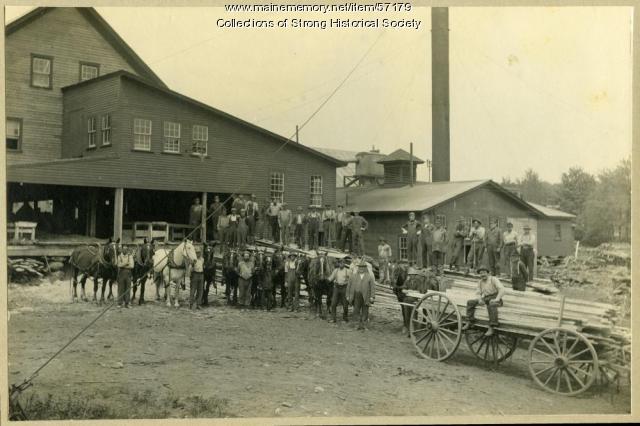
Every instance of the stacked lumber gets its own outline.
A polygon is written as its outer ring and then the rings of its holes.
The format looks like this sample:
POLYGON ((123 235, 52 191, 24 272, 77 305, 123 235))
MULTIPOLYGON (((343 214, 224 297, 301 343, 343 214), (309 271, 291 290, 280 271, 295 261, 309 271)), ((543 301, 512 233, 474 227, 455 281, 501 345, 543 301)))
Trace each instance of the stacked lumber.
POLYGON ((43 277, 49 270, 48 266, 43 262, 29 258, 17 258, 15 259, 7 258, 8 262, 9 281, 16 283, 26 283, 43 277))
MULTIPOLYGON (((559 290, 551 280, 537 277, 533 281, 526 283, 527 287, 534 291, 544 294, 553 294, 558 293, 559 290)), ((464 277, 468 278, 479 279, 480 277, 479 275, 471 272, 465 273, 464 272, 445 269, 445 274, 457 277, 464 277)), ((501 281, 505 287, 511 287, 511 283, 509 279, 505 277, 499 277, 501 281)))

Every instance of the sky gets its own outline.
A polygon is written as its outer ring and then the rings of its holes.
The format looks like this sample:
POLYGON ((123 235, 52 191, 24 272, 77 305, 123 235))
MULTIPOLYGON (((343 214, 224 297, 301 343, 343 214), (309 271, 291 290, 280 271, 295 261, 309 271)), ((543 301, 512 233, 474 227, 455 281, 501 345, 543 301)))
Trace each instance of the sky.
MULTIPOLYGON (((375 148, 386 154, 414 143, 414 152, 420 159, 431 159, 431 87, 430 8, 417 7, 398 13, 231 13, 220 7, 99 7, 95 8, 171 89, 287 137, 294 135, 296 125, 301 125, 300 142, 310 146, 361 151, 375 148), (419 28, 292 28, 292 20, 371 19, 421 22, 419 28), (228 28, 218 26, 218 20, 279 20, 288 18, 288 28, 228 28)), ((518 178, 530 167, 548 182, 559 182, 562 173, 577 165, 592 173, 614 166, 631 152, 632 7, 453 7, 449 9, 451 133, 451 180, 518 178)), ((6 20, 11 21, 31 9, 27 7, 6 7, 6 20)), ((418 179, 428 179, 425 165, 418 167, 418 179)))

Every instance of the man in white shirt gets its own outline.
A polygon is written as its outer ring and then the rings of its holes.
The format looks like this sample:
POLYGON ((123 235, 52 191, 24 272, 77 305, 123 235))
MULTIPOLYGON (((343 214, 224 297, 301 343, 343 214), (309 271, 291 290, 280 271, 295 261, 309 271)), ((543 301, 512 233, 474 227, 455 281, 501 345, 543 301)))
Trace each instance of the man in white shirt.
POLYGON ((522 259, 526 266, 528 271, 527 278, 527 282, 533 281, 534 265, 536 253, 536 236, 530 233, 531 228, 528 224, 523 227, 523 235, 519 239, 518 250, 520 254, 522 259))
POLYGON ((474 269, 478 268, 482 263, 485 250, 485 235, 486 231, 479 219, 474 219, 472 222, 472 227, 469 233, 469 238, 471 241, 471 252, 469 256, 469 263, 471 268, 474 269))
POLYGON ((380 282, 388 284, 390 282, 389 267, 389 262, 392 257, 392 250, 390 246, 382 236, 379 239, 378 251, 379 261, 379 278, 380 282))
POLYGON ((278 215, 281 207, 280 204, 276 198, 273 198, 267 209, 267 214, 269 222, 271 228, 272 240, 277 243, 279 243, 280 235, 280 231, 278 223, 278 215))
POLYGON ((129 248, 124 245, 121 252, 117 257, 118 275, 117 273, 118 291, 118 307, 122 307, 123 303, 125 308, 129 308, 131 284, 132 282, 132 272, 134 265, 134 259, 129 248))
POLYGON ((343 321, 348 323, 348 304, 346 298, 346 291, 350 276, 349 271, 345 266, 343 259, 338 259, 337 268, 333 270, 328 280, 333 283, 333 292, 331 302, 331 308, 332 318, 329 322, 336 323, 337 319, 337 306, 340 302, 343 307, 343 321))
POLYGON ((511 270, 512 269, 511 264, 512 254, 517 251, 518 243, 518 236, 517 232, 513 229, 513 225, 510 221, 507 224, 507 230, 503 234, 503 247, 504 265, 504 269, 509 277, 512 275, 511 270))

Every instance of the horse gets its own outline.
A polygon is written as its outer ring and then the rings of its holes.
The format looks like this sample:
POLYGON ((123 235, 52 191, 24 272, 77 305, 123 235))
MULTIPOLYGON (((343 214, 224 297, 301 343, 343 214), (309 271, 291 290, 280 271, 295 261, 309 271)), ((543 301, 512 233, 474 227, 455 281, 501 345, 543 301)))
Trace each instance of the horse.
MULTIPOLYGON (((409 268, 407 264, 398 264, 393 261, 390 265, 390 269, 389 273, 394 294, 396 295, 398 302, 415 305, 418 300, 416 297, 408 296, 404 293, 405 286, 408 276, 408 270, 409 268)), ((402 333, 409 337, 409 325, 413 307, 407 305, 401 304, 401 311, 403 319, 403 328, 402 333)))
POLYGON ((204 283, 204 288, 202 302, 203 306, 209 306, 208 298, 210 287, 212 284, 217 294, 216 271, 216 262, 214 252, 215 243, 211 244, 203 243, 203 251, 204 265, 203 269, 204 283))
POLYGON ((308 282, 312 292, 314 301, 313 309, 316 316, 320 315, 321 318, 324 318, 322 307, 322 300, 324 295, 326 295, 327 312, 330 310, 333 285, 328 279, 333 269, 333 263, 327 256, 313 258, 309 265, 308 282), (321 271, 321 258, 324 258, 324 266, 323 271, 321 271))
POLYGON ((188 276, 190 268, 198 258, 193 243, 187 239, 182 242, 176 247, 170 250, 162 248, 156 251, 153 256, 153 269, 155 274, 162 274, 162 282, 165 288, 165 293, 167 302, 167 306, 171 306, 172 296, 174 299, 174 306, 179 308, 179 293, 180 287, 188 276))
POLYGON ((91 276, 94 283, 94 292, 93 301, 97 303, 98 279, 102 279, 102 289, 99 304, 103 304, 105 290, 107 283, 109 287, 108 301, 113 298, 112 285, 117 279, 117 245, 120 240, 114 242, 110 238, 104 246, 98 244, 97 247, 87 246, 78 247, 73 250, 68 263, 73 266, 72 277, 72 283, 73 291, 71 303, 77 302, 77 290, 78 272, 84 273, 81 279, 81 301, 87 301, 85 293, 85 284, 88 277, 91 276))
POLYGON ((273 256, 273 286, 272 293, 274 301, 276 300, 276 289, 280 286, 280 292, 281 300, 280 307, 283 308, 285 307, 287 299, 287 291, 285 283, 285 274, 284 269, 285 259, 284 254, 281 250, 277 250, 273 256))
POLYGON ((132 303, 135 298, 138 285, 140 285, 139 305, 145 304, 144 295, 147 280, 153 278, 153 256, 155 252, 155 248, 154 241, 148 242, 145 237, 143 244, 138 246, 134 258, 135 261, 132 273, 132 281, 133 285, 132 290, 132 295, 131 299, 132 303))
POLYGON ((223 257, 223 261, 222 272, 225 283, 225 296, 227 305, 237 305, 238 291, 238 280, 239 276, 238 267, 239 260, 237 250, 226 248, 223 257))

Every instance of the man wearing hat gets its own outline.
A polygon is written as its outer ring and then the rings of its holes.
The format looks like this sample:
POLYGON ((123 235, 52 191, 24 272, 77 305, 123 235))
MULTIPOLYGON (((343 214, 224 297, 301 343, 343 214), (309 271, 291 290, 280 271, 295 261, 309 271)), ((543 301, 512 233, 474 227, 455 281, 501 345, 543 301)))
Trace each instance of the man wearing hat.
POLYGON ((305 245, 304 246, 305 241, 304 237, 305 233, 304 234, 304 229, 306 222, 306 217, 301 206, 297 206, 297 211, 293 219, 295 243, 297 244, 299 249, 304 249, 305 245))
POLYGON ((358 269, 356 273, 352 274, 347 285, 346 296, 348 303, 354 305, 354 314, 358 319, 358 330, 366 329, 365 324, 368 320, 369 306, 374 303, 375 295, 375 283, 373 277, 367 270, 367 263, 362 260, 358 264, 358 269))
POLYGON ((228 242, 231 247, 235 247, 237 240, 237 234, 240 217, 236 208, 232 208, 229 217, 229 225, 227 231, 228 242))
POLYGON ((271 236, 274 243, 279 243, 280 233, 278 222, 278 214, 280 210, 281 206, 277 198, 274 197, 269 205, 267 209, 267 214, 270 227, 271 231, 271 236))
POLYGON ((353 214, 354 214, 351 220, 351 230, 354 248, 353 249, 354 252, 359 255, 364 255, 364 232, 368 227, 368 222, 363 217, 359 215, 359 211, 356 209, 354 209, 353 214))
POLYGON ((317 250, 319 242, 318 240, 319 236, 320 216, 315 206, 310 206, 310 211, 307 217, 308 230, 308 234, 309 250, 317 250))
POLYGON ((477 299, 472 299, 467 301, 466 317, 467 321, 461 330, 468 330, 475 323, 475 310, 478 305, 486 305, 489 318, 489 326, 485 336, 490 336, 494 334, 494 327, 499 326, 498 315, 498 308, 504 304, 502 300, 505 290, 501 282, 497 277, 489 275, 489 269, 485 265, 481 265, 477 268, 481 278, 478 282, 478 287, 476 291, 477 299))
POLYGON ((468 230, 463 216, 458 218, 456 226, 454 232, 453 244, 452 251, 450 259, 450 270, 457 270, 460 264, 460 261, 464 259, 463 253, 464 245, 464 241, 467 236, 468 230))
POLYGON ((531 234, 531 228, 527 223, 523 228, 523 234, 519 240, 519 252, 527 268, 528 272, 527 282, 533 281, 534 268, 534 264, 536 253, 536 239, 535 235, 531 234))
POLYGON ((129 308, 131 284, 132 284, 132 271, 134 267, 134 258, 129 248, 123 245, 120 253, 117 258, 117 263, 118 271, 117 275, 118 291, 118 307, 122 307, 123 303, 125 308, 129 308))
POLYGON ((248 227, 247 240, 248 242, 253 244, 255 240, 256 232, 256 226, 259 214, 259 206, 256 200, 256 195, 252 194, 250 198, 246 203, 245 207, 246 211, 247 223, 248 227))
POLYGON ((384 237, 380 237, 379 240, 378 250, 379 266, 379 278, 380 282, 385 283, 390 283, 389 266, 389 262, 392 257, 392 250, 390 246, 386 241, 384 237))
POLYGON ((348 320, 348 304, 346 298, 346 292, 349 279, 349 271, 345 266, 344 259, 337 259, 337 268, 333 270, 328 280, 333 283, 333 291, 331 299, 331 308, 332 318, 330 322, 336 323, 337 319, 337 308, 338 304, 342 304, 343 308, 343 319, 346 323, 348 320))
POLYGON ((213 240, 221 240, 218 230, 218 224, 219 218, 222 213, 223 206, 218 195, 214 196, 214 202, 211 203, 207 215, 211 217, 211 222, 212 226, 208 228, 208 232, 211 236, 213 240))
POLYGON ((419 252, 421 252, 421 256, 418 261, 418 265, 423 268, 429 268, 433 263, 433 236, 434 226, 430 222, 429 214, 425 213, 422 216, 422 225, 419 238, 419 252))
POLYGON ((242 259, 238 263, 238 276, 239 304, 243 310, 248 310, 251 300, 251 293, 250 291, 251 281, 255 268, 254 263, 248 251, 244 251, 242 259))
POLYGON ((469 258, 469 264, 472 269, 476 269, 482 264, 485 248, 485 235, 486 231, 479 219, 474 219, 472 222, 472 227, 469 234, 469 237, 471 241, 471 250, 469 258))
POLYGON ((240 215, 238 218, 237 229, 236 233, 237 237, 236 239, 236 243, 238 247, 242 247, 246 245, 248 236, 249 228, 247 221, 246 209, 242 208, 240 211, 240 215))
POLYGON ((278 213, 278 224, 280 231, 281 236, 280 239, 281 243, 286 246, 289 244, 289 239, 290 227, 292 220, 292 214, 286 202, 283 202, 280 209, 278 213))
POLYGON ((340 249, 346 252, 350 252, 353 251, 353 243, 351 227, 351 221, 354 215, 350 212, 344 212, 341 223, 341 238, 340 249), (348 249, 347 246, 347 241, 348 243, 348 249))
POLYGON ((498 219, 493 219, 490 223, 490 228, 485 234, 485 243, 488 265, 491 275, 495 276, 499 275, 500 264, 500 254, 503 246, 502 233, 498 226, 498 219))
POLYGON ((220 215, 217 220, 217 234, 220 241, 222 245, 221 249, 223 250, 229 243, 230 245, 229 234, 230 218, 224 205, 222 205, 220 215))
POLYGON ((289 307, 290 311, 299 311, 300 282, 297 275, 297 270, 298 262, 296 258, 296 253, 290 252, 284 266, 285 280, 285 285, 288 297, 289 307))
POLYGON ((415 219, 415 213, 410 211, 409 216, 409 220, 402 227, 403 233, 407 234, 406 235, 407 253, 408 262, 412 263, 417 261, 418 247, 418 243, 420 236, 421 227, 422 227, 421 223, 415 219))
POLYGON ((504 232, 502 237, 503 245, 504 264, 507 275, 511 277, 512 273, 512 269, 511 260, 515 258, 513 258, 513 253, 517 253, 517 247, 519 238, 517 232, 513 229, 513 225, 510 221, 507 224, 507 231, 504 232))
MULTIPOLYGON (((193 201, 193 203, 190 208, 189 215, 189 225, 193 226, 197 226, 201 225, 202 221, 202 206, 200 202, 200 199, 196 197, 193 201)), ((196 238, 199 238, 199 233, 196 233, 196 238)))
POLYGON ((326 204, 322 215, 324 235, 324 245, 327 247, 333 247, 335 240, 335 236, 336 232, 335 228, 336 214, 335 210, 332 209, 330 204, 326 204))
POLYGON ((196 249, 197 258, 191 270, 190 295, 190 302, 189 307, 192 309, 201 309, 202 299, 203 301, 204 279, 204 262, 203 251, 200 247, 196 249))

